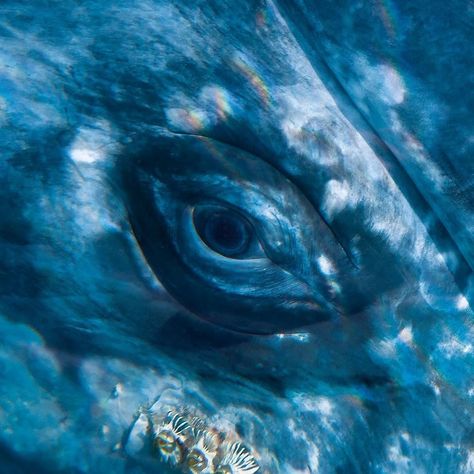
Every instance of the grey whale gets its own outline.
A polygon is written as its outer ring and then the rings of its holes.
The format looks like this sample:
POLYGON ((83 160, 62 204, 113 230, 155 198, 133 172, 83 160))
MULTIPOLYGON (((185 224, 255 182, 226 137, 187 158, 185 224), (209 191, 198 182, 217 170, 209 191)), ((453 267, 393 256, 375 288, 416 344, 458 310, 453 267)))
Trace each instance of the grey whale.
POLYGON ((1 315, 0 472, 180 472, 149 449, 145 411, 184 406, 199 413, 218 429, 243 439, 264 473, 474 472, 474 362, 472 308, 473 225, 474 219, 472 140, 473 67, 469 49, 474 11, 468 1, 409 2, 211 1, 28 2, 9 1, 0 5, 0 141, 3 154, 0 177, 1 315))

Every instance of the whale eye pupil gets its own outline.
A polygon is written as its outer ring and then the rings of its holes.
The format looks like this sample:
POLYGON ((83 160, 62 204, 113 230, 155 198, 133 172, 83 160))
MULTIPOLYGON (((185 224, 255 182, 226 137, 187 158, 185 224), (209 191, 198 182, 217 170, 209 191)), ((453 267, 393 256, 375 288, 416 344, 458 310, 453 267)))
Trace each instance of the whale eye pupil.
POLYGON ((219 210, 205 213, 198 218, 196 224, 197 231, 204 242, 213 250, 227 257, 237 257, 247 250, 250 238, 250 231, 247 224, 244 219, 232 211, 219 210))

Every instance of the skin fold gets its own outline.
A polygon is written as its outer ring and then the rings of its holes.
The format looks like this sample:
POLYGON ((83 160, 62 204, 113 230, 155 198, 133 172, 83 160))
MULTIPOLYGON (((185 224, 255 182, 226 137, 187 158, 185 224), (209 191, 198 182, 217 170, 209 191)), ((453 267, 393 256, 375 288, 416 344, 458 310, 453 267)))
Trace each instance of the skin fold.
POLYGON ((337 1, 126 1, 35 1, 4 1, 0 6, 0 196, 0 371, 0 467, 10 473, 180 472, 150 448, 150 414, 183 407, 246 445, 264 473, 468 473, 474 471, 474 388, 472 300, 473 228, 472 93, 472 6, 467 2, 337 1), (232 215, 249 241, 231 258, 217 251, 205 229, 210 216, 232 215))

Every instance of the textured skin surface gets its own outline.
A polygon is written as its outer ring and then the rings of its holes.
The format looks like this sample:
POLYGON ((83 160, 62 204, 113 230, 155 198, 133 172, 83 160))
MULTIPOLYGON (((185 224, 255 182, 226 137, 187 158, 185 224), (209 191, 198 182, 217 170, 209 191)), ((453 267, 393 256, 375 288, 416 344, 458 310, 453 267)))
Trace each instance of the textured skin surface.
POLYGON ((474 471, 474 330, 471 310, 474 212, 472 146, 473 69, 471 49, 474 9, 468 1, 220 1, 5 1, 0 4, 0 207, 0 375, 0 464, 2 472, 134 472, 173 472, 150 454, 138 408, 152 405, 159 410, 183 404, 204 414, 219 429, 237 432, 258 458, 263 473, 468 473, 474 471), (247 258, 229 259, 211 251, 201 240, 190 217, 193 209, 217 204, 243 214, 255 230, 256 240, 247 258))

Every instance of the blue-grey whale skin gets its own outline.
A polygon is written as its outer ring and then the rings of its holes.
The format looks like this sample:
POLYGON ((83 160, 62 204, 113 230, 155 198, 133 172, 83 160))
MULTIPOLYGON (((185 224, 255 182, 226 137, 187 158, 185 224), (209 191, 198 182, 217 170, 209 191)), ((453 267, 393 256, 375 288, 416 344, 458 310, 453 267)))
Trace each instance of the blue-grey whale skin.
POLYGON ((473 9, 469 1, 267 1, 64 1, 1 2, 0 15, 1 272, 0 466, 2 472, 177 472, 146 452, 146 429, 136 421, 139 408, 185 406, 206 415, 217 426, 239 433, 266 473, 474 472, 474 333, 471 307, 474 215, 472 143, 473 66, 471 54, 473 9), (201 238, 196 221, 218 208, 237 214, 251 231, 247 253, 232 259, 214 252, 201 238))

